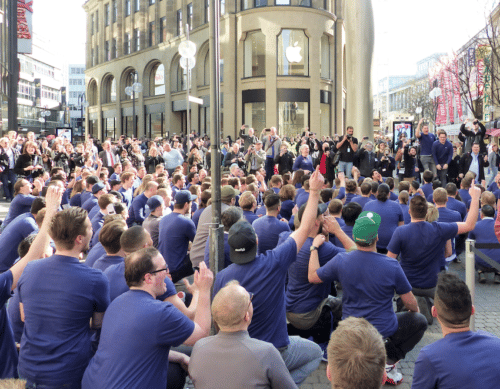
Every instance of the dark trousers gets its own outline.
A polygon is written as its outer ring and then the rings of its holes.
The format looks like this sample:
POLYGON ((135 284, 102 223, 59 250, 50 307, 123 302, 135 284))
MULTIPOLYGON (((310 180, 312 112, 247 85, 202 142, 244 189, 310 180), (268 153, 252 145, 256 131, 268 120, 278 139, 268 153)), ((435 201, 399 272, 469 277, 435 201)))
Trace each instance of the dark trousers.
POLYGON ((14 194, 13 187, 17 179, 17 177, 13 170, 7 169, 7 170, 1 173, 0 175, 0 179, 3 185, 3 189, 5 198, 9 200, 12 200, 14 196, 12 195, 14 194))
POLYGON ((189 255, 187 255, 184 259, 182 266, 178 269, 170 272, 172 278, 172 282, 175 283, 184 278, 193 274, 194 274, 194 272, 191 261, 189 255))
POLYGON ((267 156, 265 165, 266 175, 265 180, 268 181, 271 179, 274 174, 274 169, 275 163, 273 158, 267 156))
POLYGON ((404 358, 407 353, 413 349, 423 336, 428 326, 426 317, 421 314, 413 312, 401 312, 396 314, 398 322, 398 329, 393 335, 385 339, 385 343, 388 362, 387 363, 391 364, 395 363, 404 358))
POLYGON ((169 362, 167 376, 167 389, 183 389, 185 385, 187 373, 181 366, 180 364, 176 363, 169 362))

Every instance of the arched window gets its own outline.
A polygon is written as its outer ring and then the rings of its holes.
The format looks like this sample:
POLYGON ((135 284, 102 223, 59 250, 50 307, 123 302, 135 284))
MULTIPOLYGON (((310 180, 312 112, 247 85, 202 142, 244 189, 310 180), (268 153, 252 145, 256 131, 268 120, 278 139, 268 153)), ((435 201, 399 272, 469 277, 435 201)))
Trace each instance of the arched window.
POLYGON ((93 106, 98 104, 98 90, 97 83, 95 79, 92 79, 89 83, 87 97, 90 106, 93 106))
POLYGON ((308 38, 303 30, 293 29, 283 29, 278 37, 278 75, 309 76, 308 42, 308 38))
POLYGON ((183 91, 187 90, 187 70, 182 68, 179 61, 177 61, 177 86, 176 91, 183 91))
POLYGON ((265 76, 265 35, 260 31, 248 32, 244 44, 244 77, 254 77, 265 76))
POLYGON ((150 96, 157 96, 165 94, 165 72, 164 65, 158 62, 152 69, 150 75, 150 96))
POLYGON ((103 101, 102 100, 103 104, 116 102, 116 81, 113 75, 108 75, 105 79, 103 83, 103 93, 102 97, 103 101))
POLYGON ((138 77, 137 73, 134 69, 131 69, 127 70, 123 78, 123 85, 121 89, 122 96, 122 100, 131 100, 133 96, 125 94, 125 88, 129 86, 131 86, 136 82, 138 81, 138 77))
POLYGON ((321 78, 327 79, 331 79, 330 72, 330 44, 328 36, 324 34, 322 37, 320 42, 321 44, 320 51, 321 49, 321 59, 320 66, 321 78))
MULTIPOLYGON (((206 55, 204 60, 203 85, 210 85, 210 51, 207 51, 206 55)), ((224 61, 221 54, 221 58, 219 60, 219 64, 220 80, 221 84, 223 81, 224 61)))

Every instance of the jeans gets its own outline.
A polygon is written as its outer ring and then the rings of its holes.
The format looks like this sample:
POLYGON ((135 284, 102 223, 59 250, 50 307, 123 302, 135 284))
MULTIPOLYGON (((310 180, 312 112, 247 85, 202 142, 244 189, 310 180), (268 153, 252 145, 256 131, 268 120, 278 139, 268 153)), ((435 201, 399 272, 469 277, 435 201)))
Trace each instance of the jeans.
POLYGON ((14 196, 13 195, 13 187, 17 179, 17 177, 13 170, 8 169, 0 174, 0 179, 3 185, 4 195, 6 199, 12 200, 14 196))
POLYGON ((270 180, 274 174, 274 169, 275 163, 273 158, 268 156, 266 159, 265 166, 266 176, 265 178, 266 182, 270 180))
POLYGON ((438 178, 441 182, 443 188, 446 186, 447 182, 447 175, 448 169, 442 169, 437 171, 437 176, 438 178))
POLYGON ((437 175, 437 171, 435 163, 433 158, 432 155, 421 155, 420 158, 420 160, 423 166, 424 170, 430 170, 433 174, 435 176, 437 175))
POLYGON ((488 187, 493 183, 496 176, 498 172, 498 167, 492 166, 490 164, 491 175, 489 180, 487 184, 487 188, 488 187))
POLYGON ((318 368, 322 358, 322 351, 319 345, 313 342, 298 336, 289 336, 290 343, 286 349, 280 352, 286 366, 290 373, 292 378, 297 385, 298 386, 314 371, 318 368))
POLYGON ((401 312, 396 314, 398 322, 398 328, 394 334, 386 339, 386 348, 388 363, 391 364, 395 363, 404 358, 406 354, 413 349, 423 336, 428 326, 426 317, 420 313, 410 312, 401 312))
POLYGON ((353 162, 346 162, 340 161, 338 165, 338 171, 344 172, 345 176, 349 179, 353 178, 352 177, 352 172, 353 162))

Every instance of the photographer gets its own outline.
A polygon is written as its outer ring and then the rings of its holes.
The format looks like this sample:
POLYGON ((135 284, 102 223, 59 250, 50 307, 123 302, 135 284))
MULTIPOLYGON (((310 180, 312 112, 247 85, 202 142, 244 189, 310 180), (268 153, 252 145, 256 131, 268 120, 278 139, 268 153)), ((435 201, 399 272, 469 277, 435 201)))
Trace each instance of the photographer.
POLYGON ((396 167, 396 162, 393 156, 392 157, 388 147, 385 147, 385 143, 381 143, 379 146, 379 150, 382 150, 377 154, 378 164, 378 168, 382 176, 386 178, 389 177, 393 177, 393 172, 396 167))
POLYGON ((406 140, 403 145, 404 149, 404 157, 403 161, 404 169, 404 181, 412 182, 420 177, 420 170, 418 166, 418 161, 416 157, 417 155, 417 151, 415 146, 410 144, 410 140, 406 140))
POLYGON ((360 171, 361 176, 369 177, 372 171, 372 170, 376 168, 378 164, 378 160, 375 153, 373 149, 373 143, 369 141, 364 145, 362 143, 368 140, 368 137, 363 137, 362 142, 360 147, 356 153, 357 158, 359 158, 359 165, 358 167, 360 171))
POLYGON ((265 163, 266 159, 266 153, 262 149, 262 141, 256 139, 256 143, 251 145, 249 149, 244 158, 247 164, 247 167, 249 174, 255 174, 260 168, 264 168, 265 163))
POLYGON ((461 125, 460 130, 461 133, 465 138, 463 153, 470 153, 472 149, 472 145, 475 143, 479 144, 481 154, 487 154, 487 150, 486 146, 484 142, 484 138, 486 134, 486 127, 477 119, 472 120, 472 129, 466 129, 467 123, 471 121, 468 117, 465 122, 461 125))
POLYGON ((352 178, 351 170, 352 170, 354 158, 356 152, 358 148, 358 142, 357 138, 353 137, 353 126, 348 126, 346 132, 347 132, 342 139, 338 142, 336 146, 337 150, 341 153, 340 157, 340 161, 338 167, 339 171, 344 172, 349 179, 352 178))
POLYGON ((244 168, 245 162, 243 154, 240 151, 240 146, 237 142, 233 143, 231 151, 227 153, 224 159, 224 166, 229 168, 233 163, 237 163, 240 168, 244 168))
POLYGON ((247 125, 243 125, 240 129, 240 136, 244 141, 244 145, 243 145, 245 152, 247 152, 251 146, 256 144, 258 139, 254 134, 254 129, 250 127, 247 125), (245 132, 249 132, 246 135, 245 132))
POLYGON ((335 168, 333 164, 333 158, 335 153, 331 152, 331 147, 328 142, 324 142, 321 149, 317 160, 317 164, 320 168, 320 173, 323 174, 327 181, 333 183, 335 178, 335 168))

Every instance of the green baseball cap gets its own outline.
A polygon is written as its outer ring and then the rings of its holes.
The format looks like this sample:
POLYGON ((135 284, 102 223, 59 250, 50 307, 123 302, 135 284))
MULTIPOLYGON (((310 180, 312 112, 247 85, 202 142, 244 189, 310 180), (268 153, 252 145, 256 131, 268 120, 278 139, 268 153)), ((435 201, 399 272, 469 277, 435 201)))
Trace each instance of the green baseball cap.
POLYGON ((352 233, 354 241, 360 243, 371 244, 377 236, 379 227, 381 223, 381 219, 380 215, 374 212, 366 211, 362 212, 356 220, 352 233))

